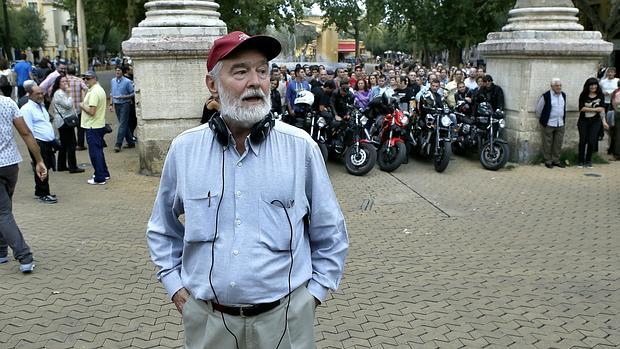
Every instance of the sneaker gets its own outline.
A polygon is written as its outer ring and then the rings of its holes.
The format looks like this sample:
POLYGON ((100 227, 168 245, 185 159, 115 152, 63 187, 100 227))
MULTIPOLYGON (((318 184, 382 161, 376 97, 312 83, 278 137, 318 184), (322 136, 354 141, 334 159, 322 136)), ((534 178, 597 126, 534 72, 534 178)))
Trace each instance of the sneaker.
POLYGON ((117 153, 121 151, 121 147, 119 146, 115 146, 114 148, 114 152, 117 153))
POLYGON ((35 264, 33 263, 27 263, 25 264, 20 264, 20 271, 23 273, 31 273, 33 270, 35 266, 35 264))
POLYGON ((6 257, 0 257, 0 264, 8 263, 9 259, 6 257))
MULTIPOLYGON (((110 179, 109 175, 108 177, 107 175, 105 178, 106 181, 110 179)), ((92 175, 91 177, 94 181, 95 176, 96 175, 92 175)))
POLYGON ((38 198, 40 202, 48 204, 53 204, 57 203, 57 199, 55 196, 49 195, 44 195, 46 196, 41 196, 38 198))
POLYGON ((578 163, 577 166, 577 168, 584 168, 584 164, 582 163, 578 163))
POLYGON ((93 179, 95 178, 92 178, 87 180, 87 183, 91 185, 105 185, 106 183, 106 181, 101 182, 97 182, 93 179))
POLYGON ((77 146, 76 149, 78 151, 82 151, 87 150, 87 147, 83 146, 77 146))
POLYGON ((70 168, 69 173, 81 173, 85 172, 85 170, 80 168, 74 168, 76 169, 71 169, 70 168))
POLYGON ((589 162, 587 163, 586 163, 585 167, 589 169, 593 168, 592 164, 593 163, 589 162))
POLYGON ((550 169, 552 169, 554 167, 552 163, 547 162, 546 164, 545 162, 545 166, 550 169))

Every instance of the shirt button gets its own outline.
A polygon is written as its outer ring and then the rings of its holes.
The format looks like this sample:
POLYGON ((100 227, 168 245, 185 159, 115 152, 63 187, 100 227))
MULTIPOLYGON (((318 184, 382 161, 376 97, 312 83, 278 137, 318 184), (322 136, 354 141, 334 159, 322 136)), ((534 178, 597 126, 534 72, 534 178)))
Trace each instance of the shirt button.
POLYGON ((236 285, 236 283, 235 282, 231 282, 230 285, 231 287, 235 287, 236 285))
POLYGON ((237 225, 241 225, 241 220, 240 219, 236 219, 235 221, 237 225))
POLYGON ((241 195, 241 191, 237 191, 236 194, 237 197, 240 197, 241 195))
POLYGON ((239 253, 239 251, 238 250, 234 250, 233 253, 236 257, 239 253))
POLYGON ((243 162, 242 164, 242 162, 238 162, 237 166, 240 167, 242 167, 243 162))

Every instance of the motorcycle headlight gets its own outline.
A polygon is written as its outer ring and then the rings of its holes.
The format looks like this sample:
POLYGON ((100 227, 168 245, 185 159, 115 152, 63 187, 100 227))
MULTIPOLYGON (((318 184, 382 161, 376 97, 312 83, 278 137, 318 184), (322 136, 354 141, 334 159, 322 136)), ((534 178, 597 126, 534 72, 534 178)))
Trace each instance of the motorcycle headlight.
POLYGON ((362 125, 366 125, 368 122, 368 118, 366 116, 362 116, 359 120, 360 120, 360 122, 362 125))
POLYGON ((316 123, 319 128, 322 128, 326 126, 326 121, 323 117, 319 117, 316 123))
POLYGON ((449 127, 452 123, 452 122, 449 116, 445 115, 441 117, 441 125, 444 127, 449 127))
POLYGON ((498 123, 500 128, 504 128, 506 127, 506 123, 505 119, 500 119, 498 123))

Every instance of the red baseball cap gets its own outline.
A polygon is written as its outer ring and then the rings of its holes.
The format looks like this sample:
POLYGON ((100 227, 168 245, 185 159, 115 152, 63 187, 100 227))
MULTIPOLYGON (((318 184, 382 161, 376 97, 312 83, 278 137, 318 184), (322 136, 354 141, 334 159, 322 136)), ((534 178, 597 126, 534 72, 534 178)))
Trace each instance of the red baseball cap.
POLYGON ((277 56, 278 56, 281 50, 281 45, 279 41, 273 37, 261 35, 252 36, 240 31, 234 31, 215 40, 208 57, 207 64, 208 71, 211 71, 217 62, 225 58, 230 54, 239 49, 244 48, 256 49, 261 52, 266 56, 267 60, 271 60, 277 56))

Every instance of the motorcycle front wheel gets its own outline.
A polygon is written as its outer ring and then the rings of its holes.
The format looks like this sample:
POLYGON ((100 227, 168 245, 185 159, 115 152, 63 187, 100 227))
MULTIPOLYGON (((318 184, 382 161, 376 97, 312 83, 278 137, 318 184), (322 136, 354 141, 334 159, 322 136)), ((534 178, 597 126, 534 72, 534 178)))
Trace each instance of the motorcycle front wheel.
POLYGON ((380 148, 377 155, 377 162, 381 170, 388 172, 391 172, 397 169, 404 161, 407 155, 406 147, 403 142, 398 142, 392 147, 388 147, 388 144, 383 144, 380 148))
POLYGON ((321 154, 323 157, 325 163, 327 163, 328 157, 328 151, 327 146, 323 143, 317 143, 319 147, 321 154))
POLYGON ((494 141, 492 145, 488 142, 483 145, 480 152, 480 161, 484 168, 490 170, 495 171, 505 166, 508 160, 509 154, 509 149, 506 143, 494 141))
POLYGON ((371 144, 365 143, 360 143, 357 151, 356 145, 352 145, 346 149, 344 154, 345 166, 348 172, 353 175, 362 176, 371 171, 375 164, 377 159, 376 149, 371 144))
POLYGON ((439 144, 439 148, 437 154, 438 155, 434 155, 434 167, 437 172, 443 172, 447 167, 449 163, 451 154, 451 143, 445 141, 440 143, 439 144))

